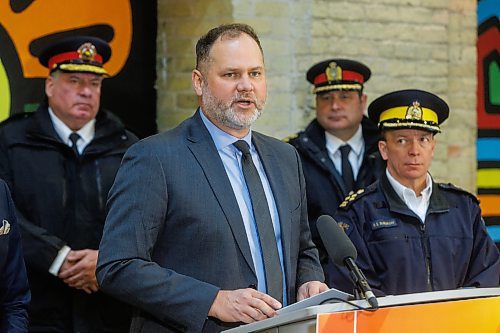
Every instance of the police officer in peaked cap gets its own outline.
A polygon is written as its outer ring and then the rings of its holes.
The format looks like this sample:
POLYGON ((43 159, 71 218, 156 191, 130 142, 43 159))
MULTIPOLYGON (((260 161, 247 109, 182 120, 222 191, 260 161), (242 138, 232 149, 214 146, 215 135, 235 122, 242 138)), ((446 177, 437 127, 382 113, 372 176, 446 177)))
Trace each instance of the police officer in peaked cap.
POLYGON ((0 178, 4 179, 10 187, 17 210, 21 228, 24 253, 32 296, 32 300, 29 308, 30 332, 127 332, 130 324, 131 310, 127 305, 102 293, 97 283, 95 273, 99 245, 105 219, 105 205, 108 193, 123 155, 129 146, 137 141, 136 136, 125 129, 120 120, 110 112, 101 108, 100 101, 102 80, 109 75, 104 66, 111 56, 111 49, 107 42, 98 38, 86 36, 75 36, 56 40, 42 51, 39 57, 40 63, 49 69, 45 87, 46 98, 35 112, 13 116, 0 125, 0 178))
MULTIPOLYGON (((449 108, 446 102, 434 94, 423 90, 409 89, 391 92, 376 99, 368 107, 368 115, 379 127, 382 133, 382 139, 378 144, 381 155, 387 162, 387 168, 378 181, 358 193, 348 196, 341 205, 335 218, 353 242, 358 252, 357 263, 377 295, 390 295, 454 289, 469 287, 495 287, 499 285, 500 258, 498 249, 488 234, 482 218, 478 200, 474 195, 450 184, 437 183, 428 172, 434 155, 436 143, 435 135, 441 131, 440 125, 449 117, 449 108)), ((352 283, 346 270, 330 262, 328 268, 330 272, 330 286, 352 292, 352 283)))
POLYGON ((315 96, 315 106, 316 116, 305 129, 287 139, 298 151, 302 161, 307 187, 308 214, 313 239, 318 247, 322 264, 327 264, 327 254, 316 228, 316 219, 323 214, 333 215, 346 196, 371 184, 383 172, 385 165, 378 152, 377 143, 380 137, 379 130, 365 115, 367 96, 364 92, 364 86, 371 76, 371 70, 364 64, 356 60, 334 58, 322 61, 312 66, 306 73, 306 80, 312 84, 312 92, 315 96))

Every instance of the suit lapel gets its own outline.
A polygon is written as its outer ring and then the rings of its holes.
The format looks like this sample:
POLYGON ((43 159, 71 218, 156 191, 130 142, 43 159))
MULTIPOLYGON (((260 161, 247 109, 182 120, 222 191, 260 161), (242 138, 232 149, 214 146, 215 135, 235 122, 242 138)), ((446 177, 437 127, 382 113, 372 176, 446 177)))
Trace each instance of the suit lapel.
POLYGON ((234 237, 247 263, 255 275, 255 271, 244 225, 235 196, 231 190, 231 184, 228 178, 223 164, 216 149, 215 145, 199 114, 199 109, 193 117, 187 139, 187 145, 193 154, 203 170, 212 190, 220 205, 224 213, 232 231, 234 237))
POLYGON ((289 281, 288 276, 288 270, 289 264, 288 260, 290 251, 291 231, 291 223, 289 223, 291 217, 290 213, 291 208, 288 203, 290 202, 285 184, 285 180, 283 178, 280 166, 283 161, 278 160, 269 143, 265 143, 265 138, 253 131, 252 135, 252 139, 264 168, 273 193, 279 216, 281 231, 281 237, 283 250, 283 254, 285 266, 285 271, 287 275, 287 281, 289 281))

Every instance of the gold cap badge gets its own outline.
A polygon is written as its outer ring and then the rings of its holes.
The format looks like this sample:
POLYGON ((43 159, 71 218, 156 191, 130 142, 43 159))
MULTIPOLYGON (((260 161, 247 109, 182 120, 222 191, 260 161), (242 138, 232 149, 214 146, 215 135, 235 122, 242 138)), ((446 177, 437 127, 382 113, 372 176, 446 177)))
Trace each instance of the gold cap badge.
POLYGON ((342 80, 342 71, 341 67, 337 66, 337 63, 335 62, 331 62, 327 68, 326 67, 325 73, 328 81, 333 81, 342 80))
POLYGON ((422 120, 423 116, 423 112, 419 102, 418 101, 414 101, 412 105, 407 108, 405 119, 418 120, 422 120))
POLYGON ((77 51, 79 54, 80 59, 87 61, 94 61, 94 59, 97 53, 96 48, 93 44, 89 43, 84 43, 79 47, 77 51))

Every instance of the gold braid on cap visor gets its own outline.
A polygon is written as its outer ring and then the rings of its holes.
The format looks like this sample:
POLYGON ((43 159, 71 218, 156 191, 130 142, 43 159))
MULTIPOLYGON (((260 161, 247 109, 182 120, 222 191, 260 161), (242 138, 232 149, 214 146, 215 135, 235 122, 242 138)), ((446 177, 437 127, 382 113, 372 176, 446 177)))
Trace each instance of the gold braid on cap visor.
POLYGON ((397 107, 386 110, 381 113, 378 125, 381 128, 391 128, 395 129, 405 127, 415 127, 437 132, 441 132, 438 124, 438 117, 436 112, 428 108, 420 107, 421 111, 420 117, 409 114, 407 105, 402 107, 397 107))
POLYGON ((106 75, 108 74, 106 70, 104 68, 92 65, 84 64, 74 64, 69 63, 65 64, 60 64, 57 68, 64 71, 77 72, 86 72, 98 74, 102 75, 106 75))
POLYGON ((313 94, 314 94, 326 91, 337 90, 361 90, 363 86, 360 84, 355 83, 353 84, 335 84, 318 87, 314 88, 313 90, 313 94))

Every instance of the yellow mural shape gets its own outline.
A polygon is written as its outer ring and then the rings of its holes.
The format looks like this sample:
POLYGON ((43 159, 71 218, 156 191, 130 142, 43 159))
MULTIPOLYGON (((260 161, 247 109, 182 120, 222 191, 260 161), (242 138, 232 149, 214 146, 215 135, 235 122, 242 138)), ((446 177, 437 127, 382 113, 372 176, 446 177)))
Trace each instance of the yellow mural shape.
POLYGON ((6 71, 2 62, 0 58, 0 121, 5 119, 9 117, 10 103, 10 91, 9 82, 6 71))
POLYGON ((477 172, 477 187, 485 189, 490 188, 500 188, 500 169, 479 169, 477 172))

